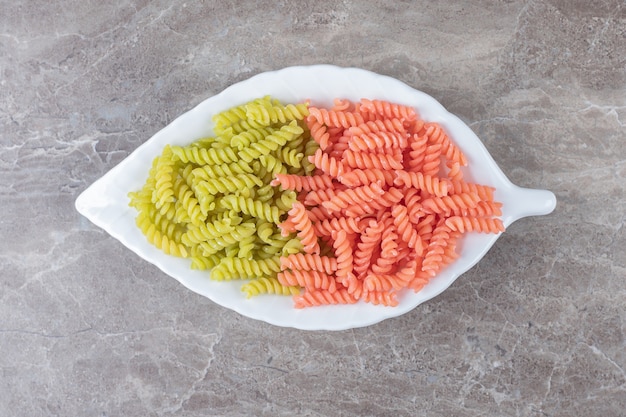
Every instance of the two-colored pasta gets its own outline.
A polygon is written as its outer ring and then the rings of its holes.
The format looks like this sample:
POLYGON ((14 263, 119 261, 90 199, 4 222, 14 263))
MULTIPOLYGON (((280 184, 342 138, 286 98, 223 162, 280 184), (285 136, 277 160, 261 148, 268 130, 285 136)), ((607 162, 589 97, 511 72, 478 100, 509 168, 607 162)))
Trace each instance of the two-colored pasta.
POLYGON ((286 104, 265 96, 213 116, 215 136, 202 138, 186 146, 167 146, 154 161, 143 189, 130 193, 130 205, 138 211, 136 223, 149 242, 166 253, 190 259, 192 268, 210 270, 209 277, 215 280, 247 279, 241 290, 249 297, 261 294, 291 295, 296 308, 333 304, 351 304, 361 301, 384 306, 397 306, 402 290, 420 291, 435 275, 457 258, 457 240, 466 232, 499 233, 505 230, 500 218, 502 204, 494 200, 494 188, 465 181, 462 173, 469 160, 438 123, 422 121, 413 107, 380 100, 336 100, 333 108, 325 109, 304 103, 286 104))

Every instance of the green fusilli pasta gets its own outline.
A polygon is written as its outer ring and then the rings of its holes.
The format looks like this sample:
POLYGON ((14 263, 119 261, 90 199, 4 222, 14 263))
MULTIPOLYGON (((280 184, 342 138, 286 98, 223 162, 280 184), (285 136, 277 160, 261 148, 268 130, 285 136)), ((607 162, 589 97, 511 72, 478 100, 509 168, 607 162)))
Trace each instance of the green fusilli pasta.
POLYGON ((196 164, 211 165, 229 163, 235 162, 239 160, 238 156, 234 149, 225 146, 218 148, 209 148, 190 146, 185 147, 173 146, 171 150, 175 157, 184 163, 192 162, 196 164))
POLYGON ((239 278, 255 278, 267 276, 273 276, 280 271, 280 258, 275 256, 267 259, 259 260, 252 260, 241 258, 224 258, 211 272, 211 278, 219 280, 229 280, 239 278))
POLYGON ((279 161, 290 166, 294 168, 302 168, 302 161, 305 155, 297 149, 281 148, 283 149, 278 150, 275 152, 277 156, 279 161))
POLYGON ((289 124, 282 126, 281 129, 267 136, 261 141, 252 143, 247 147, 238 152, 239 157, 245 161, 249 162, 260 157, 262 155, 268 155, 270 152, 275 151, 304 132, 304 130, 294 121, 289 124))
POLYGON ((281 213, 279 208, 263 202, 240 196, 230 195, 221 199, 220 202, 225 208, 241 212, 245 214, 278 224, 280 220, 281 213))
POLYGON ((246 105, 246 116, 250 119, 258 122, 263 125, 267 125, 279 123, 285 123, 296 120, 302 120, 309 114, 307 104, 303 103, 297 104, 298 105, 290 104, 284 106, 279 104, 277 105, 265 101, 246 105))
POLYGON ((260 277, 252 280, 242 286, 240 290, 246 294, 248 298, 262 294, 294 295, 300 294, 300 289, 296 286, 285 286, 280 283, 277 278, 271 277, 260 277))
POLYGON ((188 258, 192 269, 210 270, 209 278, 219 280, 248 279, 242 290, 246 295, 271 294, 294 295, 298 288, 284 286, 277 281, 281 256, 302 251, 302 245, 294 233, 283 235, 278 225, 283 221, 296 198, 296 192, 270 185, 276 174, 307 173, 307 155, 313 155, 319 146, 313 141, 303 120, 308 114, 308 103, 284 105, 269 97, 263 97, 224 111, 212 117, 214 136, 202 137, 185 146, 165 146, 161 154, 154 159, 143 188, 129 193, 129 205, 137 210, 136 224, 148 241, 167 254, 188 258))
POLYGON ((262 127, 258 128, 252 128, 241 132, 235 135, 230 138, 230 146, 239 150, 241 150, 247 147, 252 143, 261 141, 274 132, 274 129, 266 127, 262 127))

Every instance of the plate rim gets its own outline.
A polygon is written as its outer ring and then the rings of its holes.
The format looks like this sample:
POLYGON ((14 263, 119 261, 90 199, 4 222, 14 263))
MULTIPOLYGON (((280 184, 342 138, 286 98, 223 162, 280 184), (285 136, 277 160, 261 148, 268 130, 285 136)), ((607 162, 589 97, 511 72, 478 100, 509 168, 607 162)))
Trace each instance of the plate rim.
MULTIPOLYGON (((189 110, 179 115, 136 148, 130 154, 100 177, 79 194, 75 201, 75 206, 78 212, 119 241, 145 261, 149 262, 190 290, 209 299, 213 302, 247 317, 281 327, 289 327, 302 330, 322 330, 329 331, 344 330, 369 326, 390 318, 398 317, 411 311, 421 304, 438 296, 452 285, 458 278, 476 265, 493 246, 502 234, 489 235, 479 253, 458 272, 453 272, 446 285, 440 286, 425 299, 396 307, 375 306, 381 311, 390 312, 369 320, 343 325, 337 322, 331 322, 326 325, 303 325, 295 320, 286 323, 273 317, 262 317, 251 315, 247 309, 237 305, 228 305, 188 280, 172 275, 170 268, 158 259, 147 259, 145 254, 129 241, 128 236, 114 233, 105 220, 94 214, 89 203, 85 201, 92 191, 106 183, 107 179, 119 174, 133 161, 143 154, 155 143, 154 139, 162 136, 213 103, 218 103, 228 97, 237 97, 242 93, 237 90, 262 82, 266 79, 279 78, 300 72, 359 74, 358 76, 371 77, 384 84, 391 84, 414 95, 420 96, 451 124, 466 131, 472 144, 489 165, 491 175, 495 174, 497 181, 506 186, 508 190, 496 190, 497 194, 504 192, 513 193, 525 193, 538 199, 537 194, 541 192, 541 198, 548 201, 541 210, 536 209, 523 212, 516 212, 502 219, 506 227, 526 216, 547 214, 553 210, 556 203, 554 195, 550 191, 522 188, 517 186, 510 181, 497 164, 482 141, 465 122, 449 111, 436 98, 393 77, 357 67, 343 67, 326 64, 292 66, 260 73, 231 85, 219 92, 201 101, 189 110)), ((315 311, 333 310, 349 307, 341 305, 313 307, 315 311)), ((292 307, 293 313, 296 317, 311 309, 297 310, 292 307)), ((240 298, 250 305, 255 305, 254 299, 246 300, 244 295, 240 293, 240 298)), ((149 167, 145 166, 145 179, 149 167)), ((264 295, 263 297, 281 297, 264 295)), ((256 97, 249 96, 248 100, 256 97)), ((195 139, 190 138, 187 143, 195 139)))

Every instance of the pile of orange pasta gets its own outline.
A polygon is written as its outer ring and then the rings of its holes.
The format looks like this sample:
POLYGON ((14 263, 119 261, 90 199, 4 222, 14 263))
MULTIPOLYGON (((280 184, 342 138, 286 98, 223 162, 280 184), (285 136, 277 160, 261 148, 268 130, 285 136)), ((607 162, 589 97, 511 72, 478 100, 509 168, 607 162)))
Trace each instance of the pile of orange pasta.
POLYGON ((277 278, 282 285, 302 287, 305 291, 293 297, 296 308, 331 304, 350 304, 361 300, 378 305, 394 306, 398 304, 398 293, 406 288, 418 291, 443 268, 459 257, 455 250, 458 238, 465 232, 499 233, 505 230, 500 217, 502 205, 494 200, 492 187, 464 181, 461 167, 468 165, 466 157, 438 124, 422 121, 413 108, 384 101, 364 99, 355 103, 345 100, 336 100, 333 108, 327 109, 310 106, 306 122, 313 138, 321 147, 309 159, 317 168, 312 176, 277 174, 271 185, 298 192, 298 200, 289 211, 287 219, 280 224, 281 234, 297 233, 305 252, 282 256, 277 278))

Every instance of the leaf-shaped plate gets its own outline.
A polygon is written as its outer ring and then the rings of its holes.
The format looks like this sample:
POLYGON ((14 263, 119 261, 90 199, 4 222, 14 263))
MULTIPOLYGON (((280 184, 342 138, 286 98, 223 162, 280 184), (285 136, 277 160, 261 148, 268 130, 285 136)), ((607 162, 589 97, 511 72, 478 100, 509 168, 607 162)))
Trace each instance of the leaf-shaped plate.
POLYGON ((317 106, 332 106, 334 97, 357 101, 363 98, 386 100, 414 107, 424 120, 440 123, 468 158, 468 167, 464 174, 467 180, 495 186, 495 199, 503 203, 503 221, 506 226, 523 217, 548 214, 555 208, 556 198, 550 191, 521 188, 511 183, 499 168, 474 132, 458 118, 450 113, 432 97, 392 78, 356 68, 343 68, 327 65, 292 67, 260 74, 231 86, 220 93, 206 100, 165 127, 83 192, 76 200, 76 207, 79 212, 145 260, 153 264, 191 290, 247 317, 264 321, 275 325, 308 330, 342 330, 370 325, 385 319, 401 315, 439 294, 481 259, 498 239, 499 235, 470 233, 459 241, 460 257, 443 271, 418 293, 407 291, 400 295, 398 307, 377 306, 362 302, 352 305, 328 306, 294 310, 291 297, 267 295, 247 299, 240 290, 242 282, 218 282, 209 280, 207 271, 190 270, 190 261, 165 254, 148 243, 134 222, 136 211, 129 206, 128 192, 140 189, 146 180, 153 159, 160 154, 166 144, 185 145, 195 140, 212 134, 212 115, 255 98, 269 95, 285 103, 296 103, 307 99, 317 106))

